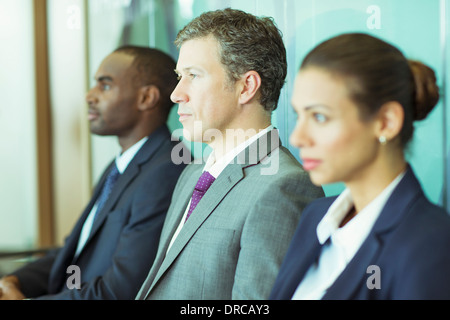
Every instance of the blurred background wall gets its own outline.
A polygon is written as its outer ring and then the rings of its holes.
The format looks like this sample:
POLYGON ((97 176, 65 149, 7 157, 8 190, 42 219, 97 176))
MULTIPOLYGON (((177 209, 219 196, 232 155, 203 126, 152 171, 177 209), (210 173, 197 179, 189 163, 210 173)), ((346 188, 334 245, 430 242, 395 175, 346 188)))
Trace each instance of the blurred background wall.
MULTIPOLYGON (((230 7, 247 11, 260 16, 272 16, 282 32, 287 49, 289 67, 287 81, 280 98, 278 109, 274 112, 273 121, 280 131, 282 142, 298 158, 298 150, 290 146, 288 139, 296 121, 290 103, 293 81, 301 61, 307 52, 321 41, 344 32, 363 32, 377 36, 398 46, 409 58, 421 60, 435 69, 442 92, 442 100, 427 120, 417 123, 414 141, 408 152, 408 157, 431 201, 443 206, 449 211, 450 181, 449 140, 450 109, 448 96, 450 79, 450 0, 187 0, 0 0, 0 142, 0 250, 23 249, 62 244, 90 197, 91 191, 107 163, 120 151, 116 138, 91 136, 88 129, 85 93, 93 83, 93 76, 102 59, 120 45, 133 44, 157 47, 177 59, 178 52, 173 42, 178 31, 193 18, 206 11, 230 7)), ((175 106, 168 124, 174 135, 179 138, 181 126, 178 121, 175 106)), ((189 144, 196 158, 208 154, 208 148, 202 145, 189 144)), ((342 192, 342 184, 323 186, 328 196, 342 192)))

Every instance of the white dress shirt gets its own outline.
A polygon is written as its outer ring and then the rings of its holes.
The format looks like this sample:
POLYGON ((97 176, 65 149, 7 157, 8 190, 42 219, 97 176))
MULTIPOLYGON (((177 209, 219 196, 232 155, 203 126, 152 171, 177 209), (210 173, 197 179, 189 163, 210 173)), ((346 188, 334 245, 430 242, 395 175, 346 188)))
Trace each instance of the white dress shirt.
MULTIPOLYGON (((213 150, 207 160, 202 172, 208 171, 216 180, 226 166, 230 164, 237 156, 241 152, 252 143, 268 132, 274 128, 271 124, 270 126, 256 134, 232 149, 228 152, 220 159, 216 160, 215 155, 213 150)), ((172 238, 167 251, 168 252, 181 230, 184 225, 187 214, 189 210, 191 200, 189 201, 182 218, 177 229, 172 238)))
MULTIPOLYGON (((116 156, 115 162, 118 170, 121 175, 124 172, 129 164, 137 153, 148 139, 148 137, 145 137, 139 141, 123 153, 116 156)), ((83 248, 90 234, 95 216, 97 211, 97 201, 92 208, 87 218, 86 219, 81 232, 75 254, 75 257, 77 257, 83 248)))
POLYGON ((386 203, 395 188, 401 180, 405 173, 403 173, 398 176, 373 200, 360 212, 341 228, 338 227, 354 205, 349 189, 345 189, 337 199, 333 203, 325 215, 317 226, 316 232, 319 243, 323 245, 321 253, 317 263, 312 265, 297 288, 292 298, 294 300, 320 300, 325 294, 328 288, 332 285, 354 256, 367 237, 386 203), (329 238, 330 242, 324 245, 329 238))

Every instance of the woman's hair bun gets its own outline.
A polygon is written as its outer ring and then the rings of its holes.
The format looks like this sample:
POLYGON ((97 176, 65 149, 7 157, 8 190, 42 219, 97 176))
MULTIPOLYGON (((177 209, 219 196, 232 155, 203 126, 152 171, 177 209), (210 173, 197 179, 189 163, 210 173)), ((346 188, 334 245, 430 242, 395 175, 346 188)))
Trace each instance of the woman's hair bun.
POLYGON ((436 82, 436 76, 434 70, 419 61, 412 60, 408 60, 414 81, 414 93, 413 106, 415 110, 413 119, 418 121, 425 119, 430 112, 435 107, 439 100, 439 88, 436 82))

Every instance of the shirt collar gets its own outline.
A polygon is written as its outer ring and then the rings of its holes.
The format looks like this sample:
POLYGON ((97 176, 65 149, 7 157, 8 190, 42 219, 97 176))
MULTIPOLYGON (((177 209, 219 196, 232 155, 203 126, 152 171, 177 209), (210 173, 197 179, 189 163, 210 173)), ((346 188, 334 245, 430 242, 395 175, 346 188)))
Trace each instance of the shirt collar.
POLYGON ((365 239, 372 228, 375 222, 395 188, 405 175, 405 171, 396 177, 384 190, 361 211, 346 224, 343 228, 339 228, 339 226, 354 204, 351 194, 349 189, 345 189, 330 207, 325 215, 319 223, 316 229, 316 233, 319 241, 322 245, 332 236, 337 235, 333 240, 339 239, 348 244, 353 243, 358 243, 358 241, 365 239))
POLYGON ((119 172, 120 172, 121 175, 124 172, 131 161, 137 153, 148 139, 148 137, 145 137, 136 143, 131 147, 124 152, 116 156, 115 162, 119 172))
POLYGON ((251 137, 234 148, 228 152, 220 159, 216 161, 215 155, 213 150, 210 154, 203 170, 204 171, 208 171, 213 177, 217 179, 217 178, 227 165, 231 163, 236 156, 252 143, 268 132, 274 128, 272 124, 270 126, 262 130, 255 135, 251 137))

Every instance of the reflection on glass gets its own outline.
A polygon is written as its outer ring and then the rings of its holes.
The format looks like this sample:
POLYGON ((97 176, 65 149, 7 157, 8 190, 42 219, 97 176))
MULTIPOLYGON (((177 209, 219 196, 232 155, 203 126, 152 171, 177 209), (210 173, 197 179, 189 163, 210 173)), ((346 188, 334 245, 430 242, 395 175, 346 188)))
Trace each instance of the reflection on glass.
MULTIPOLYGON (((346 32, 362 32, 372 34, 394 44, 403 50, 407 57, 423 61, 434 68, 442 85, 444 84, 445 68, 443 52, 440 32, 443 19, 447 21, 445 38, 449 36, 449 13, 442 15, 442 3, 448 4, 450 0, 431 1, 427 0, 350 0, 346 1, 324 0, 251 0, 247 1, 233 0, 152 0, 116 1, 116 6, 98 8, 114 1, 89 0, 90 34, 91 40, 89 49, 92 69, 99 61, 100 57, 104 56, 116 46, 126 43, 153 45, 169 53, 176 59, 179 51, 172 44, 177 33, 188 21, 206 11, 231 7, 253 13, 257 15, 273 17, 283 34, 288 56, 289 71, 285 87, 281 95, 278 108, 273 117, 274 124, 279 128, 282 141, 297 158, 299 152, 289 145, 288 137, 295 124, 295 118, 290 105, 293 81, 300 63, 305 54, 318 43, 335 35, 346 32)), ((443 160, 445 155, 450 152, 444 150, 446 142, 444 102, 441 103, 427 120, 417 124, 414 141, 409 150, 409 160, 417 173, 429 198, 436 203, 443 202, 443 191, 449 180, 444 183, 445 166, 450 166, 443 160)), ((342 185, 324 186, 328 195, 338 194, 342 189, 342 185)), ((180 128, 175 109, 168 125, 173 130, 180 128)))

